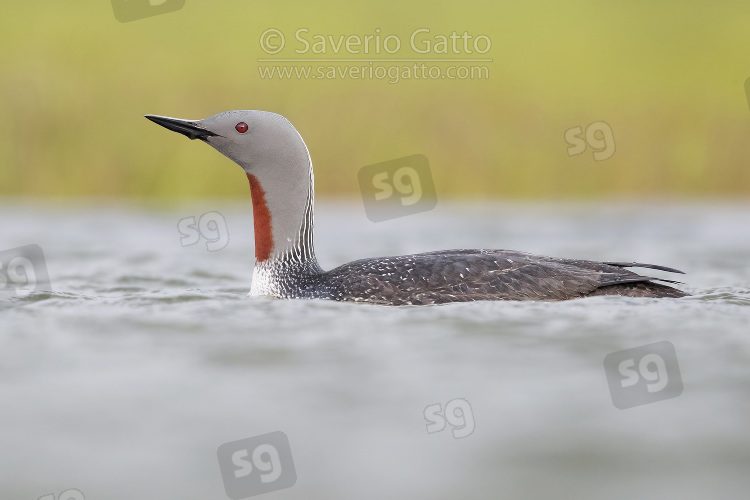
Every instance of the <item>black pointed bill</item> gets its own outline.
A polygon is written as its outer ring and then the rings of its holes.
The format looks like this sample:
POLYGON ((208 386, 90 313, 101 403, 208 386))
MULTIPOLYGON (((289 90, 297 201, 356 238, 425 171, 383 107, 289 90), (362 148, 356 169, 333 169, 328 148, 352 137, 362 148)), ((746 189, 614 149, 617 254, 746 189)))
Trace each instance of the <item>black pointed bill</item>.
POLYGON ((206 141, 208 137, 219 135, 200 126, 194 121, 184 120, 154 115, 144 115, 147 119, 164 127, 172 131, 177 132, 193 140, 197 139, 206 141))

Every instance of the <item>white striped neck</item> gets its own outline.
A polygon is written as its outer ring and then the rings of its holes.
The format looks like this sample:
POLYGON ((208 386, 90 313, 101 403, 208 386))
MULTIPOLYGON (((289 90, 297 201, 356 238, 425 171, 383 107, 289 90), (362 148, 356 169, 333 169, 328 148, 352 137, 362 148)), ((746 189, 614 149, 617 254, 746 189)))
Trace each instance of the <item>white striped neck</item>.
POLYGON ((272 168, 256 169, 257 173, 247 173, 251 189, 255 239, 255 265, 250 295, 255 296, 261 295, 279 297, 286 296, 299 286, 299 280, 322 272, 315 256, 313 239, 314 229, 314 180, 311 161, 308 153, 305 168, 300 165, 280 171, 272 168))

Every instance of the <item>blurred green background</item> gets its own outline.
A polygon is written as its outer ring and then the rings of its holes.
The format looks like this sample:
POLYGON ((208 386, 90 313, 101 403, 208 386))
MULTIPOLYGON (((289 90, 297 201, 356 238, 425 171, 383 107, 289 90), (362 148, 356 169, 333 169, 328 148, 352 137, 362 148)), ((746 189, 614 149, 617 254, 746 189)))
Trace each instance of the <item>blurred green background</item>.
MULTIPOLYGON (((750 74, 750 2, 629 1, 621 4, 601 1, 450 2, 440 1, 382 2, 306 1, 188 0, 182 10, 126 23, 116 21, 109 0, 70 2, 6 2, 0 26, 0 196, 191 197, 248 196, 248 188, 241 170, 207 146, 164 130, 142 118, 145 113, 200 119, 228 109, 261 109, 281 113, 293 122, 307 142, 315 167, 318 196, 357 196, 357 172, 362 166, 421 152, 429 158, 439 197, 471 198, 684 197, 747 197, 750 193, 750 113, 743 83, 750 74), (285 33, 289 47, 274 57, 295 57, 294 32, 301 27, 320 35, 396 34, 404 45, 398 54, 372 56, 411 58, 408 40, 414 29, 428 28, 431 33, 485 35, 491 39, 487 79, 447 80, 336 80, 262 79, 258 59, 271 57, 260 48, 260 34, 271 27, 285 33), (565 130, 603 120, 611 126, 617 151, 607 160, 595 161, 591 150, 569 157, 565 130)), ((358 57, 329 51, 328 57, 358 57)))

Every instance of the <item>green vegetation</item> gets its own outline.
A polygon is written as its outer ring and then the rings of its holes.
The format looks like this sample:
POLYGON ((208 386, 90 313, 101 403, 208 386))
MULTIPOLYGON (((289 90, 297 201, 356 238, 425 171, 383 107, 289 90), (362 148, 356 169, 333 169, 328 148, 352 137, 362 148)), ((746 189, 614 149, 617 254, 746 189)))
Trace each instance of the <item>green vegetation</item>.
MULTIPOLYGON (((230 108, 265 109, 287 116, 307 141, 315 167, 318 196, 357 195, 357 171, 361 166, 417 153, 428 156, 440 197, 477 197, 748 196, 750 192, 750 113, 743 86, 750 73, 750 2, 606 2, 600 1, 470 2, 265 2, 244 0, 188 1, 181 11, 123 24, 115 20, 109 2, 11 2, 4 6, 0 30, 0 195, 177 197, 246 196, 248 189, 240 169, 205 145, 168 132, 142 118, 144 113, 199 119, 230 108), (456 63, 465 66, 487 66, 488 79, 403 79, 394 85, 379 79, 263 79, 259 71, 259 58, 492 58, 492 62, 456 63), (566 129, 605 120, 612 129, 616 150, 610 159, 595 162, 591 149, 571 158, 564 136, 566 129), (485 35, 493 44, 487 54, 419 54, 408 48, 411 34, 421 27, 418 49, 440 41, 436 34, 485 35), (403 47, 396 54, 356 54, 358 38, 397 35, 403 47), (277 55, 261 51, 260 35, 271 27, 285 33, 288 45, 277 55), (313 54, 314 35, 332 36, 334 46, 342 36, 355 35, 349 49, 313 54), (299 28, 311 47, 305 55, 294 53, 305 45, 294 38, 299 28)), ((367 72, 368 62, 351 63, 367 72)), ((433 63, 444 71, 451 63, 433 63)), ((344 63, 324 63, 337 69, 344 63)))

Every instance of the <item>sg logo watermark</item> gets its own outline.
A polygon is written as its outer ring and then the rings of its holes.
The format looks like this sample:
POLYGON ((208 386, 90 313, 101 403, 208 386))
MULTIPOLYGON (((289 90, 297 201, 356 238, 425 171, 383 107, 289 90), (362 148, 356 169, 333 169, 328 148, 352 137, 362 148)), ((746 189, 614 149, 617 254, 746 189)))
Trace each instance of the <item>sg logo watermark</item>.
POLYGON ((291 487, 296 483, 297 477, 292 457, 290 445, 286 434, 280 431, 223 444, 218 449, 217 455, 224 485, 227 496, 233 500, 237 500, 291 487))
POLYGON ((605 121, 598 121, 590 124, 586 127, 584 140, 584 132, 582 127, 578 126, 567 129, 564 134, 566 142, 568 143, 568 155, 573 156, 581 154, 585 152, 588 145, 593 151, 594 160, 599 161, 608 159, 615 153, 615 143, 611 127, 605 121))
POLYGON ((120 22, 124 23, 172 12, 182 9, 186 0, 111 0, 112 5, 115 17, 120 22))
POLYGON ((358 179, 364 203, 366 215, 373 222, 379 222, 431 210, 437 205, 436 190, 427 158, 423 155, 417 154, 363 167, 358 174, 358 179))
POLYGON ((433 404, 426 407, 424 411, 424 417, 427 422, 426 428, 428 433, 434 433, 443 431, 448 423, 452 428, 452 435, 457 439, 466 437, 473 433, 475 429, 475 423, 472 408, 468 401, 465 399, 458 398, 447 402, 444 409, 440 403, 433 404))
POLYGON ((194 216, 181 219, 178 223, 178 230, 180 234, 180 242, 183 247, 195 245, 200 242, 203 237, 206 241, 206 247, 208 251, 212 252, 221 250, 227 246, 229 242, 229 236, 227 224, 223 215, 218 212, 209 212, 200 216, 198 219, 194 216))
POLYGON ((60 495, 56 497, 54 493, 48 494, 38 498, 38 500, 85 500, 85 496, 80 490, 76 489, 70 489, 63 491, 60 495))
POLYGON ((17 301, 36 291, 50 289, 50 282, 43 251, 39 245, 29 245, 0 252, 0 310, 8 309, 22 304, 17 301))
POLYGON ((608 354, 604 360, 604 366, 613 403, 619 409, 625 409, 676 397, 683 393, 683 385, 675 349, 672 343, 663 341, 608 354))

